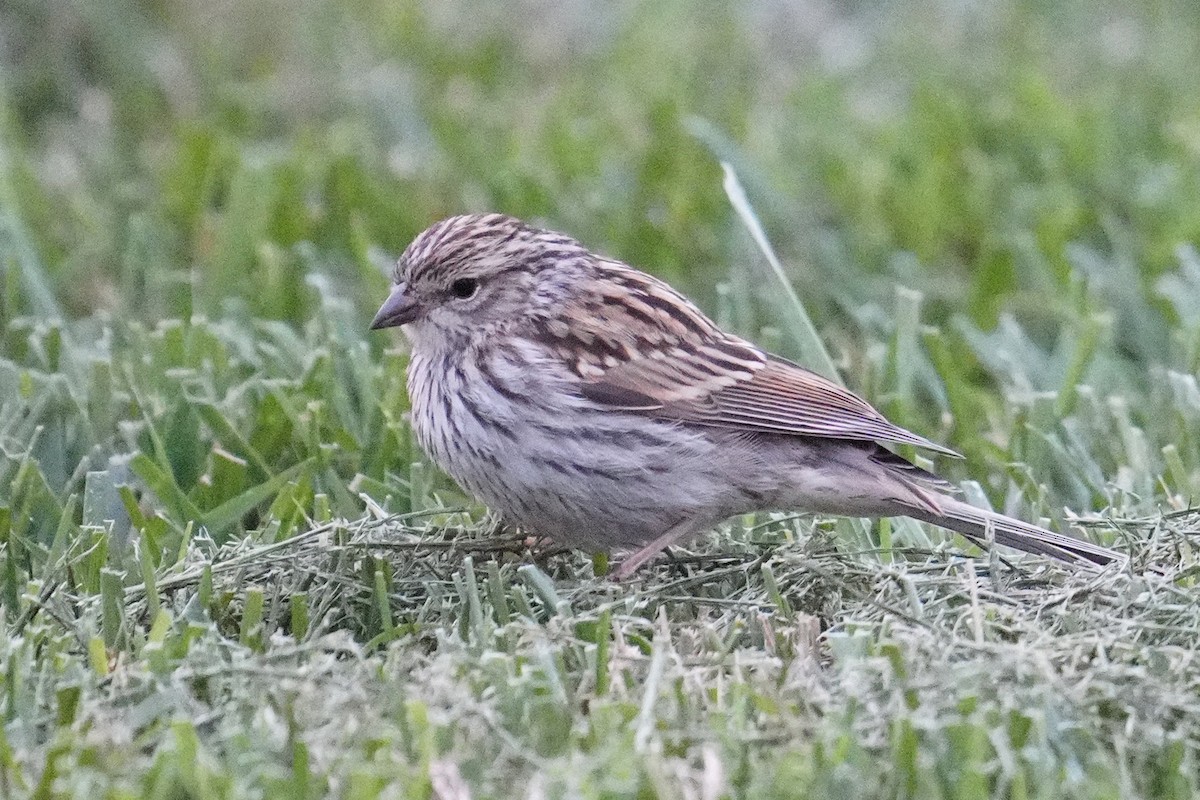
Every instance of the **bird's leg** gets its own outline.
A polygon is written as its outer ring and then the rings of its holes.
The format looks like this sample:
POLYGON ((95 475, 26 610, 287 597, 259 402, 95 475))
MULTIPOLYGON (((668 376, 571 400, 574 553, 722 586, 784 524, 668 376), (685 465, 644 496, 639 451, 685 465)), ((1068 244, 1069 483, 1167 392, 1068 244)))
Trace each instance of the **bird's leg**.
POLYGON ((527 552, 539 568, 546 569, 551 558, 569 552, 570 548, 564 547, 548 537, 530 535, 525 541, 527 552))
POLYGON ((622 581, 627 579, 643 565, 660 552, 677 541, 693 533, 701 527, 695 520, 688 519, 676 524, 648 544, 626 557, 610 575, 610 579, 616 581, 622 581))

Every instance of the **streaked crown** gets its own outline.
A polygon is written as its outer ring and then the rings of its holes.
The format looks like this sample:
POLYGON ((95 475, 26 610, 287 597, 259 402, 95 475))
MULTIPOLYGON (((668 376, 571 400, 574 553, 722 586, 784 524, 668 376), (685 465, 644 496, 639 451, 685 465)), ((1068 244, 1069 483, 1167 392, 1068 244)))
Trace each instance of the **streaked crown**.
POLYGON ((447 281, 467 271, 475 275, 493 276, 508 271, 534 273, 553 265, 565 256, 577 256, 585 252, 581 245, 570 237, 533 227, 514 217, 498 213, 456 215, 435 223, 420 234, 406 249, 396 265, 395 281, 416 284, 426 281, 447 281))

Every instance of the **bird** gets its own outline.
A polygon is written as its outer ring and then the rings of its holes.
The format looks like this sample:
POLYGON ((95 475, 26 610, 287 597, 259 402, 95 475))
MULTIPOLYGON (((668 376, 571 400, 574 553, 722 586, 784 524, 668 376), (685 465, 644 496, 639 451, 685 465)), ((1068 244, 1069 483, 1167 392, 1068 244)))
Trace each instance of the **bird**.
POLYGON ((400 326, 410 345, 407 378, 411 427, 419 444, 433 462, 475 498, 527 532, 575 549, 629 552, 609 577, 625 580, 667 547, 709 530, 735 515, 772 509, 869 518, 904 516, 948 529, 983 547, 995 543, 1093 569, 1125 560, 1117 551, 971 505, 953 496, 953 485, 888 448, 905 445, 949 457, 962 457, 951 449, 894 424, 862 398, 825 377, 722 329, 668 283, 620 261, 595 254, 574 238, 498 213, 452 215, 417 234, 394 265, 392 289, 370 325, 375 330, 400 326))

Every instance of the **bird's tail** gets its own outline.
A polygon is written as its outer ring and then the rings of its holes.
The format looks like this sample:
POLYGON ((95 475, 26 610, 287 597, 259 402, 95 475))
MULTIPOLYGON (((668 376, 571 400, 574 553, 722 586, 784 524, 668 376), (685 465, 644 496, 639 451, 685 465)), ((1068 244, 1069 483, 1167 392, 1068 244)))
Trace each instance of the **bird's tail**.
POLYGON ((938 495, 936 501, 938 514, 931 509, 906 509, 905 513, 910 517, 956 531, 974 543, 985 546, 993 542, 1027 552, 1048 556, 1077 565, 1102 566, 1127 561, 1126 556, 1116 551, 1076 538, 1059 534, 1019 520, 972 506, 955 498, 938 495))

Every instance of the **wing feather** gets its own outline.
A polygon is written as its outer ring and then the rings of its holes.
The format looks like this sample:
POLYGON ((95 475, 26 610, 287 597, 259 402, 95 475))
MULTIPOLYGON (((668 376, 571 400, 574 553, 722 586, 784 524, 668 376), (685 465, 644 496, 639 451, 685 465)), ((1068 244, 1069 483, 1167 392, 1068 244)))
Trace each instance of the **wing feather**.
POLYGON ((765 352, 749 342, 725 333, 687 300, 659 280, 611 262, 604 263, 605 280, 596 280, 594 293, 581 296, 535 325, 535 336, 559 356, 578 378, 580 395, 602 405, 695 424, 790 435, 909 444, 956 457, 955 452, 891 423, 865 400, 815 372, 765 352))

